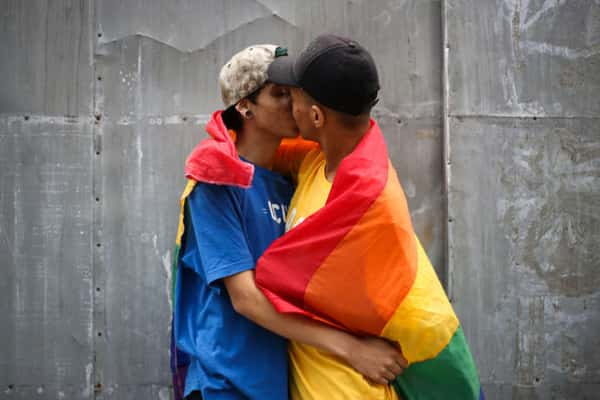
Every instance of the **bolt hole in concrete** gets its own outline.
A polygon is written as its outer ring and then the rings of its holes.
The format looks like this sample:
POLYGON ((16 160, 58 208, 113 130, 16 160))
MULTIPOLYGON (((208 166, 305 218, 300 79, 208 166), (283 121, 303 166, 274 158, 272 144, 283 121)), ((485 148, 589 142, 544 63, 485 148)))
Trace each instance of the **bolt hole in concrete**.
POLYGON ((96 155, 100 155, 100 152, 98 151, 96 151, 96 155))
POLYGON ((97 197, 95 198, 96 202, 99 202, 101 200, 99 199, 101 198, 97 197))
POLYGON ((100 38, 102 37, 102 33, 98 33, 97 35, 99 39, 100 38))
POLYGON ((98 332, 97 336, 98 335, 100 338, 102 336, 102 332, 98 332))
POLYGON ((101 115, 100 114, 96 114, 95 118, 96 118, 97 121, 100 121, 101 119, 101 115))
POLYGON ((97 243, 96 245, 98 248, 101 247, 101 243, 97 243))
POLYGON ((27 121, 31 118, 30 117, 26 115, 25 117, 24 115, 24 120, 27 121))
POLYGON ((102 79, 101 75, 100 77, 99 75, 97 78, 98 81, 101 81, 102 79))
POLYGON ((97 292, 100 292, 101 290, 100 286, 99 288, 98 286, 96 289, 97 292))

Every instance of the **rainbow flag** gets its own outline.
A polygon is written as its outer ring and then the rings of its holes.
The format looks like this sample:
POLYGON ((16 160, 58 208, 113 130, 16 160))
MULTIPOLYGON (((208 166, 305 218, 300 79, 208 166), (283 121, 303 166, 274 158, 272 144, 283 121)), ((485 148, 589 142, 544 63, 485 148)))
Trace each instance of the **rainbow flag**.
POLYGON ((299 313, 361 335, 376 335, 398 342, 410 366, 392 384, 404 400, 423 399, 484 399, 476 367, 458 320, 430 262, 413 229, 404 193, 389 159, 383 136, 377 124, 372 120, 370 129, 353 152, 341 162, 325 206, 272 244, 257 263, 256 282, 278 311, 288 313, 299 313))

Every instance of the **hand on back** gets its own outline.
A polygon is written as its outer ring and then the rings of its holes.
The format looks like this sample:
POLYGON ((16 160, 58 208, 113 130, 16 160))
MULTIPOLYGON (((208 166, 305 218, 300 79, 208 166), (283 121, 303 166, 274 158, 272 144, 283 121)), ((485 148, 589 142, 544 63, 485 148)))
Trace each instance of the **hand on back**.
POLYGON ((407 368, 408 364, 406 360, 403 356, 399 346, 385 339, 377 337, 368 337, 359 339, 358 344, 349 355, 348 360, 349 364, 369 381, 378 384, 387 384, 391 382, 407 368))

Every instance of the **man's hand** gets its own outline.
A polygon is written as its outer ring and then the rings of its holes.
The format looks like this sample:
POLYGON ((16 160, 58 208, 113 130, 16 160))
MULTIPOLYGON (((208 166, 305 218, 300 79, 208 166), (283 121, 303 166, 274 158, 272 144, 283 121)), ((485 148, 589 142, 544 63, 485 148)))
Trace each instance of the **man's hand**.
POLYGON ((346 361, 356 370, 360 373, 368 380, 374 383, 387 385, 399 375, 407 368, 408 364, 406 360, 403 356, 399 347, 382 338, 374 337, 368 337, 357 340, 357 344, 349 353, 346 361))

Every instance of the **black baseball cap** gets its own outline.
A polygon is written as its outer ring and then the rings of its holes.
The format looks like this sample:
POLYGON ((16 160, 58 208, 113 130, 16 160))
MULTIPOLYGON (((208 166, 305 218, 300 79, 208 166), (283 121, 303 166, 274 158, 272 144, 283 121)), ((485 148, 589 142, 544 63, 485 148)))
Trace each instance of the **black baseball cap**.
POLYGON ((267 72, 269 81, 279 84, 300 87, 316 100, 322 104, 334 110, 353 115, 358 115, 368 111, 378 102, 377 95, 380 88, 377 70, 373 59, 369 52, 354 40, 330 34, 325 34, 319 36, 310 42, 306 49, 300 53, 298 57, 284 56, 276 58, 269 66, 267 72))

